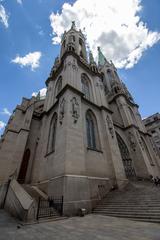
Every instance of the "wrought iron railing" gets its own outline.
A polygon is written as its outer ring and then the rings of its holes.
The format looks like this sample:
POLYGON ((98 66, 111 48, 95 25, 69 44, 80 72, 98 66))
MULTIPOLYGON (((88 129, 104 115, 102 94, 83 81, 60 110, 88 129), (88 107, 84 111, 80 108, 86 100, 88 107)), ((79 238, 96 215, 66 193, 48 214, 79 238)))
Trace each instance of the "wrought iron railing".
POLYGON ((54 216, 56 212, 60 215, 62 216, 63 214, 63 196, 59 197, 61 198, 49 197, 47 198, 49 199, 45 199, 39 198, 37 212, 37 221, 40 218, 50 217, 54 216))

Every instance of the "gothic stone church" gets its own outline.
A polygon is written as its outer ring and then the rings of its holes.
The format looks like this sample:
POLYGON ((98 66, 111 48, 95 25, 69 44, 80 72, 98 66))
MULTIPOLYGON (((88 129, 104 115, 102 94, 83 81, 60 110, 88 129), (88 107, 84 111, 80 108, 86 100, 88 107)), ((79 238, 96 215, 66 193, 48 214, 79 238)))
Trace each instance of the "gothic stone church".
POLYGON ((138 111, 138 107, 125 85, 120 79, 113 63, 106 60, 100 48, 98 48, 98 56, 99 60, 97 65, 90 51, 89 58, 86 51, 85 38, 81 31, 76 29, 73 21, 71 29, 63 34, 60 55, 55 61, 49 77, 46 81, 47 91, 45 99, 41 99, 40 95, 29 99, 23 98, 22 103, 16 107, 7 125, 0 142, 0 175, 1 193, 3 185, 7 182, 9 178, 14 179, 14 185, 12 182, 12 196, 9 201, 12 205, 13 191, 22 203, 26 201, 27 195, 25 186, 34 187, 38 191, 48 196, 63 197, 63 215, 73 215, 77 213, 78 209, 83 208, 90 212, 97 202, 114 186, 122 188, 130 181, 142 178, 146 179, 151 175, 155 176, 160 174, 160 163, 157 155, 153 148, 153 144, 150 136, 147 132, 142 121, 138 111))

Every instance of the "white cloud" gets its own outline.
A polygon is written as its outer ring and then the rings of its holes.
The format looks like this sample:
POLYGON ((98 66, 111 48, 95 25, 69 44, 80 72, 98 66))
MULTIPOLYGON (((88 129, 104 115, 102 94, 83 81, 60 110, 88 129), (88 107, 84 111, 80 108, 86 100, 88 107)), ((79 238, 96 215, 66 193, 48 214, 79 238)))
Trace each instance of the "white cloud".
POLYGON ((17 3, 22 4, 22 0, 17 0, 17 3))
POLYGON ((3 121, 0 121, 0 130, 2 130, 6 125, 3 121))
POLYGON ((142 9, 141 0, 99 0, 101 1, 93 0, 77 0, 73 5, 66 3, 63 4, 61 13, 52 13, 50 16, 51 28, 52 26, 53 42, 55 44, 60 43, 61 39, 61 35, 63 34, 64 30, 68 30, 71 25, 71 21, 75 20, 78 28, 84 29, 87 34, 87 40, 95 56, 96 56, 97 46, 101 47, 108 60, 112 59, 118 68, 131 68, 139 61, 142 56, 144 51, 151 47, 160 40, 160 33, 149 30, 147 26, 141 19, 139 14, 142 9))
POLYGON ((33 53, 29 53, 25 56, 24 57, 16 56, 16 58, 10 61, 13 63, 19 64, 21 67, 30 66, 32 71, 33 71, 37 68, 39 67, 40 63, 41 62, 39 62, 42 55, 41 52, 31 52, 33 53))
POLYGON ((40 91, 40 96, 41 98, 45 98, 47 90, 46 88, 43 88, 41 89, 37 92, 33 92, 32 95, 33 96, 35 96, 36 97, 40 91))
POLYGON ((0 114, 6 115, 10 116, 11 114, 11 113, 7 108, 3 108, 2 112, 0 112, 0 114))
POLYGON ((9 16, 7 14, 5 9, 1 3, 0 6, 0 20, 4 25, 7 29, 9 25, 8 22, 9 16))

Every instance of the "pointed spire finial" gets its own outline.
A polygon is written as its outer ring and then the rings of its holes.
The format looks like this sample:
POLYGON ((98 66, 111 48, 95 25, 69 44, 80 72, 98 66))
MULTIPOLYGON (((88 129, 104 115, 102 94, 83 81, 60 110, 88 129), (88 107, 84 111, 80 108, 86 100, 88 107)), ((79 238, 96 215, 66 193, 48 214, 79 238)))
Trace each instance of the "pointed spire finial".
POLYGON ((36 97, 37 100, 40 100, 40 91, 39 91, 36 97))
POLYGON ((90 49, 89 51, 89 58, 90 64, 94 64, 95 63, 93 55, 90 49))
POLYGON ((72 25, 71 28, 74 29, 76 28, 75 21, 72 21, 72 25))
POLYGON ((103 54, 100 47, 98 45, 97 50, 98 48, 98 64, 99 66, 103 66, 107 61, 107 60, 103 54))

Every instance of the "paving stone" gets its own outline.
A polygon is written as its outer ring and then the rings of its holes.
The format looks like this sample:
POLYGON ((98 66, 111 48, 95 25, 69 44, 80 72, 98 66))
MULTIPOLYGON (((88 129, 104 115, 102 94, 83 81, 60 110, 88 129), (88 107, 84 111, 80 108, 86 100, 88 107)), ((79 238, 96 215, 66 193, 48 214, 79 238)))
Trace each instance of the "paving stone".
POLYGON ((1 209, 0 212, 0 240, 63 240, 94 240, 92 239, 101 240, 160 240, 160 224, 152 223, 139 222, 118 218, 91 214, 84 217, 76 217, 50 222, 46 222, 38 224, 28 225, 21 226, 18 222, 1 209))

